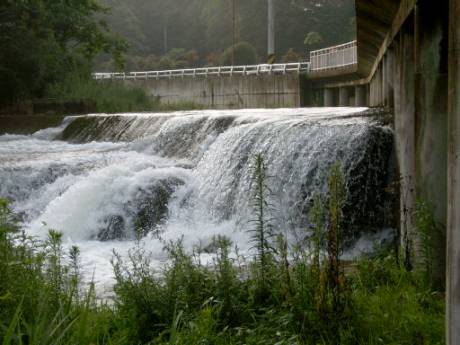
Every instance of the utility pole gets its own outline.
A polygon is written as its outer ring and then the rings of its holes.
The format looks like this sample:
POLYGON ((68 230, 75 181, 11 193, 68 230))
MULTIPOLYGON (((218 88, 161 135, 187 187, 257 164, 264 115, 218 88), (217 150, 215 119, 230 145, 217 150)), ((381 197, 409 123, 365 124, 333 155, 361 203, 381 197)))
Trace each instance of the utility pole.
POLYGON ((164 54, 166 55, 168 52, 168 27, 167 21, 165 25, 164 24, 163 32, 164 48, 164 54))
POLYGON ((235 65, 235 46, 239 41, 239 24, 238 26, 239 18, 239 0, 232 0, 232 58, 231 56, 232 65, 235 65))
POLYGON ((268 61, 269 63, 273 63, 275 59, 275 14, 274 1, 276 0, 268 0, 268 61))
POLYGON ((235 33, 236 27, 236 0, 232 0, 232 50, 231 63, 233 67, 235 64, 235 53, 236 35, 236 31, 235 33))

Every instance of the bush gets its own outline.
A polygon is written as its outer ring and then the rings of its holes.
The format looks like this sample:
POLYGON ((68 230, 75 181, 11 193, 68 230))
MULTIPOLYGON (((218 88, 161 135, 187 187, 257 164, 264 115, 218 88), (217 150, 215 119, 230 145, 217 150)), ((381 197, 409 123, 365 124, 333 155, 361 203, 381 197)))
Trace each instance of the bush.
POLYGON ((141 88, 129 88, 124 86, 122 82, 115 81, 111 82, 100 82, 74 74, 63 82, 52 86, 48 93, 49 97, 69 101, 73 101, 90 100, 95 102, 96 106, 96 112, 103 113, 132 112, 155 110, 159 108, 141 88))
POLYGON ((290 48, 282 58, 282 61, 285 63, 296 63, 305 60, 305 59, 292 48, 290 48))
POLYGON ((256 49, 250 44, 246 42, 240 42, 226 49, 222 56, 221 61, 221 65, 232 65, 232 54, 234 54, 234 65, 252 65, 257 64, 258 59, 256 49))
POLYGON ((80 300, 78 289, 80 285, 78 263, 78 251, 73 247, 70 264, 65 264, 65 256, 61 243, 61 234, 51 231, 48 240, 43 243, 39 243, 19 232, 13 216, 6 201, 0 199, 0 277, 0 337, 4 345, 17 344, 90 344, 96 341, 103 344, 103 339, 107 339, 111 313, 107 308, 96 304, 94 289, 90 286, 80 300))
POLYGON ((256 156, 254 182, 255 231, 253 238, 256 254, 252 260, 231 253, 231 241, 219 236, 209 248, 214 259, 213 264, 202 265, 199 259, 200 252, 185 253, 181 240, 164 245, 168 260, 164 268, 155 270, 150 266, 151 258, 139 241, 125 261, 115 253, 113 264, 116 279, 114 305, 110 307, 96 304, 94 289, 90 286, 85 294, 81 295, 79 275, 78 249, 74 248, 68 254, 63 251, 60 233, 51 231, 45 243, 34 242, 19 231, 7 202, 0 201, 0 334, 4 344, 175 344, 342 344, 347 345, 364 344, 427 344, 440 345, 444 343, 444 296, 426 283, 426 271, 409 271, 400 265, 394 252, 384 248, 376 250, 372 256, 366 256, 347 265, 347 273, 338 257, 341 247, 339 232, 341 223, 344 179, 337 164, 331 169, 328 198, 317 196, 310 217, 312 225, 311 244, 304 248, 300 244, 290 249, 285 237, 279 234, 274 242, 267 215, 270 196, 263 157, 256 156))

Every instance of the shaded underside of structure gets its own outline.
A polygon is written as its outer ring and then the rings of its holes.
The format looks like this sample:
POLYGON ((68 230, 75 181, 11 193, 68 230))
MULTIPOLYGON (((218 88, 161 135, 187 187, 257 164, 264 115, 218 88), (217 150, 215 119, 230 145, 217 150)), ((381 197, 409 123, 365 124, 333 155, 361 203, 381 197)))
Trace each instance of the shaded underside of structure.
POLYGON ((400 6, 400 0, 356 0, 356 15, 357 31, 358 53, 358 72, 361 77, 367 78, 371 73, 382 46, 389 33, 400 6))

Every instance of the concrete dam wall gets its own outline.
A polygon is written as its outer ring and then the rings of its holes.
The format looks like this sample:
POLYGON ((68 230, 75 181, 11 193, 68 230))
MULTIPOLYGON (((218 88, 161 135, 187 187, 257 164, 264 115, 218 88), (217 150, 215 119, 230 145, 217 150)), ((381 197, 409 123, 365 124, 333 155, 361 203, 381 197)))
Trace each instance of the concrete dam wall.
POLYGON ((305 76, 295 73, 290 74, 264 74, 243 76, 239 75, 229 76, 191 77, 164 79, 155 79, 117 80, 109 82, 122 82, 129 86, 142 88, 154 99, 165 105, 171 105, 183 103, 193 103, 211 109, 248 108, 300 107, 305 104, 306 89, 304 80, 305 76))

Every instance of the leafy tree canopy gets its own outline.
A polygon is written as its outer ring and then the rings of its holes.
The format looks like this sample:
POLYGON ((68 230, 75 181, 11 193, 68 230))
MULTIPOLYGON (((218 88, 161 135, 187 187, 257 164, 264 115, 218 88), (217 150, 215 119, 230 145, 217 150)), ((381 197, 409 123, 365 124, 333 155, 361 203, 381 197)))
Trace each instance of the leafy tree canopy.
POLYGON ((89 63, 98 53, 103 52, 111 54, 117 63, 121 63, 121 54, 126 48, 124 41, 115 38, 109 34, 106 24, 100 19, 100 15, 107 11, 94 0, 78 0, 74 1, 58 0, 3 0, 0 5, 0 104, 7 104, 22 99, 34 97, 42 97, 50 85, 64 79, 66 74, 78 71, 89 70, 89 63))
POLYGON ((257 53, 254 47, 250 44, 246 42, 240 42, 226 49, 222 57, 221 64, 224 65, 232 65, 232 63, 235 65, 249 65, 257 63, 257 53))
MULTIPOLYGON (((259 62, 267 62, 267 0, 99 0, 111 9, 108 19, 110 27, 116 32, 124 36, 130 44, 129 55, 142 57, 153 56, 160 57, 166 55, 172 60, 176 58, 167 52, 178 48, 196 52, 196 60, 190 67, 197 65, 217 65, 221 63, 223 52, 233 44, 233 1, 235 2, 235 30, 236 42, 247 42, 255 48, 259 62)), ((355 15, 354 0, 275 0, 276 20, 275 26, 277 59, 279 60, 291 49, 303 59, 307 58, 308 51, 317 47, 304 44, 306 36, 312 32, 318 33, 322 39, 320 47, 344 43, 353 39, 355 34, 355 25, 352 19, 355 15)), ((107 66, 107 71, 114 68, 107 66)), ((185 61, 182 57, 180 61, 185 61)), ((156 68, 156 63, 152 68, 156 68)))

